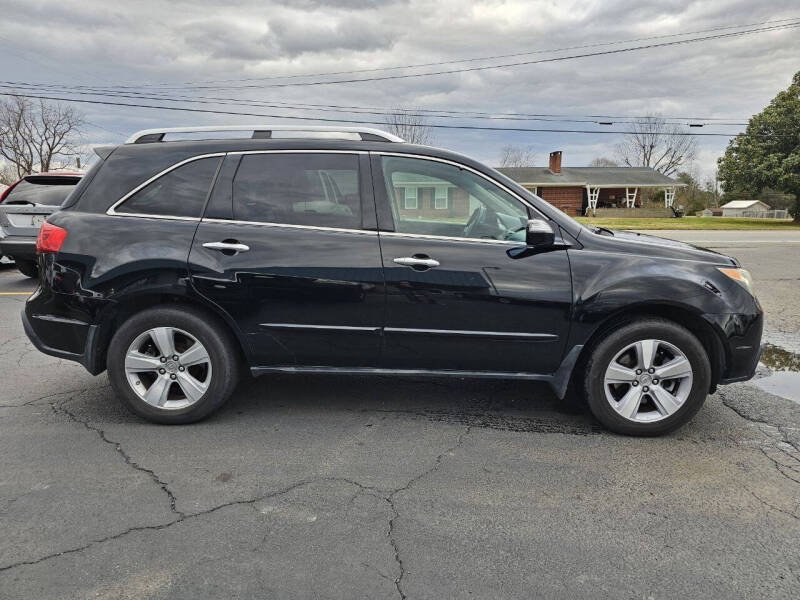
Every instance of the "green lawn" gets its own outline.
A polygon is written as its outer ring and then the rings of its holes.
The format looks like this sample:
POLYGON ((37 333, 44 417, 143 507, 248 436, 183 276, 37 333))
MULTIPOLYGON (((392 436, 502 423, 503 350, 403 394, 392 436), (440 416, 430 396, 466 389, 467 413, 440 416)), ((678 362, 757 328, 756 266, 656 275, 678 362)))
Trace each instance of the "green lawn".
POLYGON ((604 218, 578 217, 577 220, 585 224, 591 224, 612 229, 641 229, 664 230, 668 229, 705 230, 751 230, 794 229, 800 231, 800 225, 790 220, 759 219, 712 217, 700 217, 688 216, 681 218, 604 218))

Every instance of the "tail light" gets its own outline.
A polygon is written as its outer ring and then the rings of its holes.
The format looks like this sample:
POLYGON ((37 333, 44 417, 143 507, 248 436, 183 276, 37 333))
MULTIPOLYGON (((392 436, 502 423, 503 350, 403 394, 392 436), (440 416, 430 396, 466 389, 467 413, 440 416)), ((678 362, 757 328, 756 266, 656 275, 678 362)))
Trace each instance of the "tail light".
POLYGON ((22 180, 18 180, 6 188, 0 195, 0 204, 2 204, 9 195, 11 192, 22 180))
POLYGON ((42 226, 37 237, 36 248, 37 254, 46 253, 54 253, 59 251, 68 234, 67 230, 52 224, 45 222, 42 226))

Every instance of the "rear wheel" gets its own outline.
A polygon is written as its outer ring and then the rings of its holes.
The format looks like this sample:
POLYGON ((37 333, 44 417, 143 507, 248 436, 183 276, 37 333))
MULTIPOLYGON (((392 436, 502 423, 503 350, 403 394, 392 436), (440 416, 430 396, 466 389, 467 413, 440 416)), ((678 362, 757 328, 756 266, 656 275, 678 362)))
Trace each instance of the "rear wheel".
POLYGON ((24 275, 30 278, 38 278, 38 266, 35 260, 27 260, 23 259, 21 260, 15 260, 15 263, 19 271, 24 275))
POLYGON ((693 417, 703 404, 710 386, 710 364, 705 349, 696 337, 685 328, 673 322, 661 319, 644 319, 629 323, 618 328, 595 347, 588 361, 584 388, 589 406, 596 418, 611 431, 631 435, 659 435, 676 429, 693 417))
POLYGON ((177 306, 148 309, 131 317, 117 331, 110 342, 107 361, 110 381, 119 398, 135 413, 154 422, 171 424, 190 423, 204 418, 219 408, 232 393, 238 380, 238 353, 230 333, 220 324, 201 311, 191 307, 177 306))

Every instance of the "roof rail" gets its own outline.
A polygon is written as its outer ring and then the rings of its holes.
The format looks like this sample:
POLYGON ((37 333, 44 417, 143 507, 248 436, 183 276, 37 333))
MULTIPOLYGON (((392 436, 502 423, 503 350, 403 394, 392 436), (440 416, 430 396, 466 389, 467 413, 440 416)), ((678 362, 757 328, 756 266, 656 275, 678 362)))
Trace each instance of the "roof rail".
MULTIPOLYGON (((231 126, 206 126, 151 129, 142 130, 135 133, 126 140, 125 144, 133 144, 157 142, 163 141, 166 134, 175 133, 226 132, 237 132, 246 131, 252 133, 251 138, 256 139, 266 139, 271 138, 274 131, 306 132, 317 132, 331 134, 323 137, 335 138, 337 134, 345 134, 356 135, 363 141, 383 141, 401 143, 406 140, 387 132, 372 128, 350 127, 302 126, 278 125, 263 125, 247 126, 233 125, 231 126)), ((352 139, 348 136, 343 136, 347 139, 352 139)))

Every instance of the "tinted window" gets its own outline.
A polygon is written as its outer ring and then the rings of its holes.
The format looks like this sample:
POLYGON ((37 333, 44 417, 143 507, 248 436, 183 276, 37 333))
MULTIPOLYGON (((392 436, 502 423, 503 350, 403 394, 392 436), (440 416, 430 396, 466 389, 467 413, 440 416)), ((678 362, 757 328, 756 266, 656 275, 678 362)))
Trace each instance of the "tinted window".
POLYGON ((453 165, 427 160, 396 157, 382 157, 382 166, 396 231, 405 233, 486 239, 524 241, 528 212, 526 206, 516 198, 491 182, 472 172, 453 165))
POLYGON ((353 229, 361 227, 361 206, 359 192, 358 156, 349 154, 324 154, 299 153, 295 154, 252 154, 243 156, 233 183, 233 200, 234 218, 240 220, 302 225, 335 227, 353 229))
POLYGON ((79 179, 77 178, 65 178, 57 183, 32 183, 24 180, 20 182, 14 187, 6 198, 3 204, 41 204, 55 206, 60 205, 74 188, 79 179))
POLYGON ((189 162, 168 172, 137 192, 114 210, 119 213, 127 213, 191 217, 200 217, 207 195, 220 160, 220 157, 210 157, 189 162))

